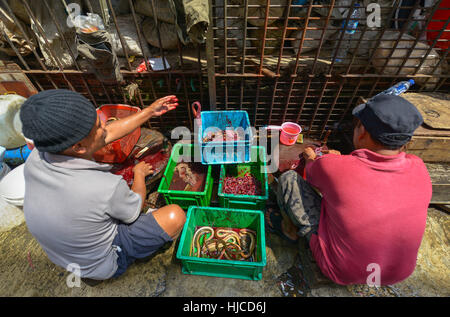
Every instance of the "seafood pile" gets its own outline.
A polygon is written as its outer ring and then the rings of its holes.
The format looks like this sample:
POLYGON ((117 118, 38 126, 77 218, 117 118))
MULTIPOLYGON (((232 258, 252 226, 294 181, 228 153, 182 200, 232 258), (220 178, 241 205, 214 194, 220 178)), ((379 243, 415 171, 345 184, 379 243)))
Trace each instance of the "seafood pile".
POLYGON ((262 195, 261 182, 254 176, 247 172, 243 177, 232 177, 228 176, 223 179, 223 191, 225 194, 242 195, 247 195, 258 196, 262 195))
POLYGON ((227 129, 225 130, 221 130, 213 132, 209 132, 205 133, 203 138, 202 140, 204 143, 213 142, 234 141, 237 141, 241 139, 237 131, 231 129, 227 129))
POLYGON ((208 226, 200 226, 202 227, 197 227, 193 237, 190 252, 190 256, 206 258, 233 260, 254 262, 256 258, 255 252, 256 248, 256 232, 249 229, 233 229, 220 227, 216 228, 208 226))
POLYGON ((174 169, 174 173, 172 179, 170 183, 169 190, 186 191, 202 191, 205 185, 207 174, 207 167, 206 167, 200 163, 188 162, 189 163, 181 162, 176 165, 174 169))
POLYGON ((187 163, 178 163, 175 168, 175 172, 177 172, 182 180, 186 183, 192 186, 194 186, 196 184, 197 180, 196 176, 192 171, 190 167, 189 167, 187 163))

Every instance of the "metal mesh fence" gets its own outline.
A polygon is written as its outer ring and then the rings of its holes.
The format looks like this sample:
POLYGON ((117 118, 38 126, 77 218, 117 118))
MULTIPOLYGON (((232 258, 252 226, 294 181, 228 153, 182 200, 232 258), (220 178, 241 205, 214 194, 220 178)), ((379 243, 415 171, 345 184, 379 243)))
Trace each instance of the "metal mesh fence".
MULTIPOLYGON (((164 1, 121 1, 128 6, 130 19, 128 25, 136 34, 135 40, 142 53, 139 57, 128 48, 126 33, 121 22, 123 15, 117 11, 117 1, 76 1, 88 12, 93 12, 100 2, 100 13, 107 12, 108 28, 116 33, 122 48, 119 60, 124 81, 111 83, 102 82, 79 58, 60 18, 61 13, 51 0, 40 1, 41 11, 46 12, 54 30, 60 35, 58 51, 40 23, 35 4, 25 0, 12 1, 0 0, 2 52, 8 50, 7 58, 19 65, 38 90, 61 88, 71 89, 82 93, 97 106, 108 103, 124 103, 145 107, 155 99, 170 94, 176 94, 180 100, 180 107, 161 118, 152 119, 151 126, 162 130, 182 125, 192 128, 193 120, 190 105, 195 101, 200 101, 206 110, 247 110, 252 124, 257 127, 291 121, 300 123, 308 135, 320 138, 328 130, 350 117, 351 110, 361 97, 366 99, 402 80, 414 79, 416 83, 410 90, 418 92, 448 92, 450 87, 449 59, 450 33, 449 0, 383 0, 377 1, 357 0, 209 0, 209 26, 205 43, 184 43, 178 38, 175 47, 165 48, 163 43, 169 37, 158 17, 164 1), (171 66, 161 71, 138 72, 137 68, 142 61, 155 56, 167 58, 171 66), (153 38, 144 30, 141 10, 144 5, 151 10, 156 27, 153 38), (352 35, 343 31, 350 28, 357 20, 358 24, 352 35), (14 33, 7 33, 8 22, 14 26, 14 33), (68 67, 64 58, 72 59, 74 63, 68 67)), ((186 2, 173 0, 178 9, 186 2)), ((61 11, 66 19, 70 11, 61 11)))

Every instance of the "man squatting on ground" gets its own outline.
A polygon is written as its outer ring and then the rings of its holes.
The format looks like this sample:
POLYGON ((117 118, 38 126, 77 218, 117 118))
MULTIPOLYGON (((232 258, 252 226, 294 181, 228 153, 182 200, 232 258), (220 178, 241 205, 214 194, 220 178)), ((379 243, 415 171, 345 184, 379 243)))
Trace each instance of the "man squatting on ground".
POLYGON ((44 91, 32 96, 25 101, 21 108, 20 116, 25 137, 34 141, 35 148, 25 163, 25 184, 24 213, 28 229, 37 240, 52 262, 66 269, 70 264, 79 266, 82 278, 101 280, 120 276, 137 259, 148 257, 169 241, 175 240, 180 233, 185 222, 185 212, 177 205, 169 205, 152 212, 141 213, 146 195, 145 177, 153 172, 149 164, 142 162, 133 167, 134 179, 131 190, 121 176, 115 175, 110 172, 111 165, 94 162, 93 154, 107 144, 125 136, 154 116, 159 116, 178 107, 176 96, 169 96, 159 99, 140 112, 107 125, 99 119, 93 104, 79 93, 61 89, 44 91))
POLYGON ((425 230, 428 205, 431 199, 432 191, 431 181, 424 163, 419 157, 402 152, 403 148, 423 121, 422 116, 412 104, 400 96, 380 95, 357 107, 353 111, 356 123, 353 134, 354 151, 349 155, 342 155, 337 151, 332 151, 317 158, 313 149, 307 148, 304 154, 306 161, 306 182, 296 171, 288 171, 281 175, 277 189, 277 199, 282 215, 273 211, 268 214, 269 225, 288 240, 297 240, 299 236, 307 239, 313 255, 323 274, 338 284, 365 284, 373 271, 374 264, 379 266, 380 285, 389 285, 402 281, 412 274, 415 268, 418 251, 425 230), (313 187, 322 194, 317 194, 313 187))

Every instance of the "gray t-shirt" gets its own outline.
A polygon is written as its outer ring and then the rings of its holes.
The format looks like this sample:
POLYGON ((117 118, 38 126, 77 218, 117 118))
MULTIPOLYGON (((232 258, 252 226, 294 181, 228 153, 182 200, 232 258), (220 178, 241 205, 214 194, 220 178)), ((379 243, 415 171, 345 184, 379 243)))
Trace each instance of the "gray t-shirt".
POLYGON ((66 269, 70 265, 76 268, 80 267, 81 277, 96 279, 108 279, 117 271, 117 259, 116 248, 111 244, 117 232, 117 222, 132 223, 137 219, 140 213, 141 203, 141 196, 131 191, 121 176, 115 175, 110 172, 111 165, 73 157, 40 152, 34 149, 26 161, 24 173, 25 177, 25 188, 24 209, 25 219, 29 230, 40 244, 52 262, 66 269))

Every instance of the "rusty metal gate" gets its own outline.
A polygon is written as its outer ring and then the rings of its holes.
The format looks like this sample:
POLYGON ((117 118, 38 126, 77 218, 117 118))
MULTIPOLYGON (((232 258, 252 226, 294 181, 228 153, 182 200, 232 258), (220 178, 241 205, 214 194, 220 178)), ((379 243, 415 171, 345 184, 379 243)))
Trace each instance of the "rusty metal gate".
POLYGON ((359 1, 364 9, 373 1, 339 0, 318 1, 247 0, 214 0, 213 25, 208 44, 208 56, 213 55, 214 70, 210 70, 210 80, 216 87, 215 91, 210 91, 211 102, 218 109, 242 109, 248 111, 253 124, 260 126, 291 121, 300 123, 307 135, 322 138, 326 129, 332 129, 339 123, 350 116, 351 110, 357 103, 359 97, 368 98, 400 81, 412 78, 417 82, 411 91, 428 91, 449 92, 450 84, 448 67, 450 6, 446 1, 435 1, 432 6, 426 6, 417 1, 412 5, 406 5, 401 1, 379 1, 380 19, 380 26, 369 26, 362 16, 356 33, 345 40, 343 32, 339 32, 343 24, 348 25, 352 11, 359 1), (340 62, 336 61, 337 50, 347 42, 349 54, 340 62), (436 18, 437 9, 447 13, 444 20, 436 18), (409 13, 406 17, 399 17, 398 11, 409 13), (441 27, 436 29, 436 22, 441 27))
MULTIPOLYGON (((13 54, 9 54, 11 61, 19 65, 38 90, 57 88, 73 89, 83 94, 97 106, 108 103, 125 103, 144 107, 157 98, 176 93, 180 100, 180 107, 162 117, 152 119, 151 126, 165 131, 179 125, 192 128, 193 121, 190 103, 200 101, 206 110, 247 110, 252 124, 257 127, 291 121, 300 123, 307 135, 322 138, 325 132, 350 117, 351 110, 357 103, 359 97, 368 98, 400 81, 413 78, 416 82, 411 91, 448 93, 450 86, 448 65, 449 59, 449 0, 414 1, 388 0, 377 1, 361 0, 209 0, 209 26, 205 44, 183 44, 179 39, 175 49, 160 48, 165 36, 156 17, 157 43, 145 51, 146 39, 136 9, 137 1, 127 0, 142 57, 132 57, 129 51, 119 24, 120 15, 116 13, 111 0, 106 1, 110 19, 110 27, 116 31, 122 46, 121 71, 124 81, 111 84, 102 82, 79 62, 64 35, 61 44, 75 62, 73 67, 65 67, 50 47, 43 29, 39 27, 34 31, 44 39, 41 48, 33 44, 24 26, 23 17, 18 15, 11 3, 20 3, 29 22, 39 24, 27 0, 10 1, 0 0, 0 7, 8 14, 18 33, 30 49, 26 57, 16 42, 2 30, 2 38, 13 54), (138 72, 136 68, 142 60, 148 60, 147 53, 169 59, 170 67, 163 70, 138 72), (351 14, 359 3, 361 14, 356 32, 350 36, 340 31, 352 21, 351 14), (56 64, 51 67, 44 63, 42 53, 47 45, 56 64), (340 48, 345 48, 346 55, 340 61, 336 60, 340 48), (371 1, 377 6, 371 15, 371 1), (138 85, 138 90, 129 89, 133 83, 138 85)), ((42 0, 42 6, 49 14, 57 30, 63 35, 57 13, 48 0, 42 0)), ((147 0, 147 4, 157 17, 158 0, 147 0)), ((96 1, 84 1, 88 11, 93 12, 92 8, 96 1)))

